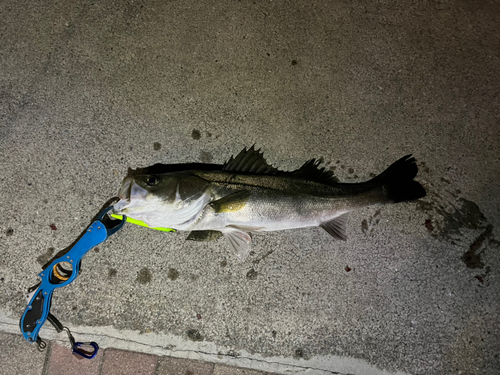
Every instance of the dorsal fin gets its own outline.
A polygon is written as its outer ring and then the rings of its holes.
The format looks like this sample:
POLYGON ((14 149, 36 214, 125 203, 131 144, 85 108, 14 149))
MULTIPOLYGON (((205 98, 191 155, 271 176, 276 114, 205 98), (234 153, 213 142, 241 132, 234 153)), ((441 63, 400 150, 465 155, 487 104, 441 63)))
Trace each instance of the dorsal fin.
POLYGON ((336 184, 339 182, 331 170, 327 170, 323 167, 319 168, 319 165, 323 162, 323 158, 317 159, 312 159, 302 165, 302 167, 295 171, 291 173, 293 177, 303 179, 310 180, 321 183, 328 184, 336 184))
POLYGON ((253 145, 249 150, 244 149, 235 157, 231 157, 230 160, 223 165, 222 170, 228 172, 248 173, 257 174, 270 174, 274 175, 282 172, 267 163, 263 156, 260 150, 256 150, 253 145))

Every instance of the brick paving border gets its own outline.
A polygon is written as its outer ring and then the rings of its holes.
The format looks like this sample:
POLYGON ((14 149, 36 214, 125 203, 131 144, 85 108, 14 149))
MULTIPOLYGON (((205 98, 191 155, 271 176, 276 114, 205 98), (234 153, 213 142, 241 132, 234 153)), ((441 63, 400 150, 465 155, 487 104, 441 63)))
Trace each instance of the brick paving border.
POLYGON ((98 355, 93 360, 81 359, 74 356, 69 348, 54 341, 49 341, 45 352, 39 352, 34 344, 27 343, 21 335, 0 332, 0 374, 46 375, 64 375, 68 374, 77 375, 234 375, 277 375, 265 372, 202 361, 155 355, 112 348, 100 349, 98 355))

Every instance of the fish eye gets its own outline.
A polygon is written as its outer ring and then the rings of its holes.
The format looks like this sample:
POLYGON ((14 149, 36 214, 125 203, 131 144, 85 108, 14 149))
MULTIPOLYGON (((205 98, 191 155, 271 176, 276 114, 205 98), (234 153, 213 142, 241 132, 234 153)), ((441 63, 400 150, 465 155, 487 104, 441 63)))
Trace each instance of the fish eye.
POLYGON ((149 177, 148 177, 146 181, 147 185, 152 186, 156 185, 159 181, 160 180, 158 176, 153 175, 149 177))

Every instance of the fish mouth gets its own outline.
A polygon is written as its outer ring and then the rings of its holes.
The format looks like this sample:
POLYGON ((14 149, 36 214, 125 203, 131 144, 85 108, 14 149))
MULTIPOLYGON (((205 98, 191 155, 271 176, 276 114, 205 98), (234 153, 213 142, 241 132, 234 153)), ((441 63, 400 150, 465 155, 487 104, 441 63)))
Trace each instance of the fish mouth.
POLYGON ((134 178, 130 176, 124 179, 118 195, 120 199, 115 205, 113 209, 114 213, 124 213, 127 208, 131 208, 142 200, 147 196, 147 190, 143 188, 135 182, 134 178))

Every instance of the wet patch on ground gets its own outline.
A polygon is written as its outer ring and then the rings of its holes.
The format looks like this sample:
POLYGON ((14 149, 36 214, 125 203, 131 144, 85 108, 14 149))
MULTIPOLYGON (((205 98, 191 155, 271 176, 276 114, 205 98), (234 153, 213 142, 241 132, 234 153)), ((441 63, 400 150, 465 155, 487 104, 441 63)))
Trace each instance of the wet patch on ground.
POLYGON ((203 335, 197 330, 195 329, 191 329, 186 332, 186 333, 189 340, 197 342, 199 341, 203 341, 204 339, 203 335))
MULTIPOLYGON (((417 209, 426 213, 427 218, 423 224, 431 236, 448 242, 458 247, 462 252, 464 248, 468 249, 459 257, 469 269, 485 269, 486 266, 482 258, 483 254, 493 247, 497 248, 500 247, 500 242, 494 238, 493 231, 493 225, 489 223, 487 219, 476 203, 458 196, 459 190, 442 192, 448 194, 452 197, 445 199, 439 194, 431 192, 425 200, 420 200, 416 202, 417 209)), ((486 285, 488 272, 475 276, 480 283, 486 285)), ((441 181, 446 184, 451 184, 448 180, 441 178, 441 181)))
POLYGON ((51 260, 53 256, 55 250, 53 247, 49 247, 45 253, 37 257, 37 262, 42 266, 43 266, 51 260))
POLYGON ((491 271, 491 267, 490 266, 486 266, 485 268, 485 272, 481 274, 474 276, 474 280, 475 278, 481 286, 489 286, 490 284, 489 279, 488 281, 488 276, 491 271))
POLYGON ((310 356, 308 356, 303 348, 298 348, 294 350, 293 357, 296 359, 304 359, 306 360, 310 358, 310 356))
POLYGON ((213 161, 213 157, 210 153, 205 151, 201 151, 200 156, 201 161, 204 163, 211 163, 213 161))
POLYGON ((368 220, 366 219, 362 220, 361 227, 362 232, 367 235, 368 235, 372 234, 376 225, 379 224, 380 220, 379 215, 380 217, 381 210, 379 209, 375 211, 375 212, 368 220))
POLYGON ((246 277, 249 280, 256 280, 259 273, 252 268, 247 272, 246 277))
POLYGON ((254 265, 255 264, 259 264, 260 262, 261 261, 265 259, 275 251, 273 250, 271 250, 267 252, 261 257, 252 261, 254 265))
POLYGON ((179 276, 179 272, 177 270, 173 268, 169 268, 167 275, 168 278, 172 281, 176 280, 179 276))
POLYGON ((433 224, 432 223, 432 219, 426 219, 424 224, 427 229, 429 232, 433 232, 434 228, 433 224))
POLYGON ((493 227, 490 223, 486 228, 483 233, 481 233, 469 247, 469 250, 463 254, 462 259, 468 268, 483 268, 484 264, 481 260, 480 256, 483 249, 484 251, 484 247, 482 246, 487 239, 491 237, 493 227))
POLYGON ((136 279, 139 283, 144 284, 150 283, 152 279, 152 275, 150 271, 148 269, 144 267, 138 272, 137 277, 136 279))
POLYGON ((157 151, 161 149, 161 144, 158 142, 154 142, 153 145, 154 150, 157 151))
POLYGON ((201 134, 199 130, 195 129, 193 129, 191 135, 191 137, 195 140, 199 140, 201 138, 201 134))

